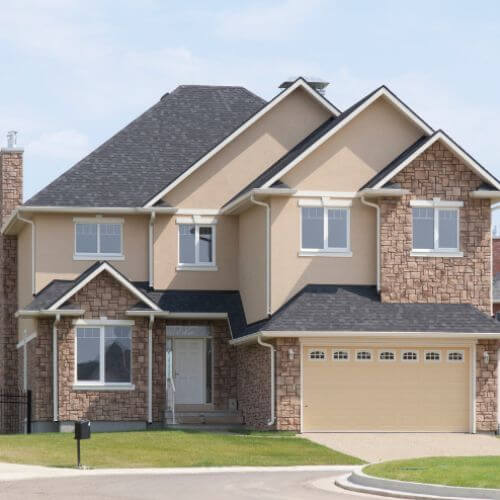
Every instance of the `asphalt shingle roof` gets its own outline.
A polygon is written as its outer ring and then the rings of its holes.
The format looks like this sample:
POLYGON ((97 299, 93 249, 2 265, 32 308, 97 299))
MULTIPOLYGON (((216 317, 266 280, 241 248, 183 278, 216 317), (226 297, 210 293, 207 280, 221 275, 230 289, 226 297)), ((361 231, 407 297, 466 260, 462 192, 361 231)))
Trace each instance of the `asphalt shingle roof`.
POLYGON ((232 87, 190 85, 177 87, 173 92, 162 97, 160 101, 26 202, 25 205, 49 206, 112 206, 127 207, 142 206, 265 105, 266 101, 242 87, 232 87))
POLYGON ((269 319, 249 325, 245 331, 245 335, 261 331, 355 331, 378 332, 436 332, 479 333, 500 333, 500 323, 468 304, 421 304, 381 303, 376 288, 372 286, 309 285, 305 287, 269 319))

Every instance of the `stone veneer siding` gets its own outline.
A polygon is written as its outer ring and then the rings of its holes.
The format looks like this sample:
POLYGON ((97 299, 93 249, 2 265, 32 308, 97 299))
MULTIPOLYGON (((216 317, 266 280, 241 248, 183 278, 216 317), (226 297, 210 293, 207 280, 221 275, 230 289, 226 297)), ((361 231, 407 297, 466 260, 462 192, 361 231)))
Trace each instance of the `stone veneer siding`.
POLYGON ((487 314, 491 314, 491 245, 490 222, 490 200, 471 199, 469 193, 480 186, 482 180, 438 141, 393 178, 391 182, 400 184, 402 188, 410 190, 411 194, 398 198, 384 198, 380 200, 381 214, 381 298, 382 302, 425 303, 471 303, 487 314), (409 256, 412 249, 412 209, 409 203, 412 199, 431 200, 435 197, 447 200, 464 201, 464 207, 460 209, 460 249, 464 254, 464 258, 415 257, 409 256))
POLYGON ((269 429, 268 422, 270 418, 270 359, 269 349, 258 344, 237 346, 237 393, 239 408, 241 412, 245 423, 249 428, 258 429, 269 429))
POLYGON ((275 344, 276 352, 276 424, 277 430, 283 430, 300 431, 300 390, 301 376, 300 372, 301 366, 300 360, 301 354, 299 339, 295 338, 285 338, 281 339, 277 339, 275 344), (290 353, 293 353, 293 359, 290 359, 290 353))
POLYGON ((476 425, 477 431, 498 431, 498 419, 497 415, 498 409, 498 351, 500 348, 500 340, 479 340, 476 349, 476 425), (485 364, 483 357, 485 351, 489 352, 489 364, 485 364))
MULTIPOLYGON (((0 234, 0 387, 7 388, 18 388, 21 384, 18 375, 18 354, 16 349, 17 341, 17 322, 14 315, 17 309, 17 237, 0 234)), ((22 182, 23 178, 22 169, 22 151, 0 150, 0 220, 1 226, 5 223, 17 205, 22 202, 22 182)))

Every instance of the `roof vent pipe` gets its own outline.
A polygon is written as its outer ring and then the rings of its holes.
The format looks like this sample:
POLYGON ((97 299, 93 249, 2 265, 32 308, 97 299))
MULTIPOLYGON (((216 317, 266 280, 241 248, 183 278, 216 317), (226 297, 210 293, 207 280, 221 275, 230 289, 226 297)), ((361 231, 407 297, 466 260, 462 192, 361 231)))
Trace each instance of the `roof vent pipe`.
POLYGON ((17 146, 17 136, 18 132, 13 130, 7 132, 7 148, 10 149, 15 149, 17 146))
POLYGON ((307 76, 291 76, 278 87, 282 89, 286 89, 292 85, 298 78, 302 78, 304 80, 321 95, 325 95, 326 91, 326 87, 331 83, 323 79, 317 77, 307 76))

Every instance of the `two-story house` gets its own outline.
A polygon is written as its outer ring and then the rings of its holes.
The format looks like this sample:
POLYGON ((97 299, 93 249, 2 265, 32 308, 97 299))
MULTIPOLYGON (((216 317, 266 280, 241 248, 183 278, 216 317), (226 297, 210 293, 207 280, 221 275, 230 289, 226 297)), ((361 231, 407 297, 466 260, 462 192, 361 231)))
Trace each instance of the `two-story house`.
POLYGON ((325 82, 285 81, 276 97, 267 102, 242 87, 180 86, 29 200, 22 204, 22 150, 12 144, 1 152, 2 235, 1 352, 0 383, 32 389, 35 430, 66 430, 75 419, 89 418, 96 429, 134 429, 181 423, 244 423, 250 427, 316 431, 495 431, 498 427, 498 358, 500 326, 492 317, 492 271, 491 204, 500 198, 500 182, 441 130, 435 130, 383 85, 342 112, 324 96, 325 82))

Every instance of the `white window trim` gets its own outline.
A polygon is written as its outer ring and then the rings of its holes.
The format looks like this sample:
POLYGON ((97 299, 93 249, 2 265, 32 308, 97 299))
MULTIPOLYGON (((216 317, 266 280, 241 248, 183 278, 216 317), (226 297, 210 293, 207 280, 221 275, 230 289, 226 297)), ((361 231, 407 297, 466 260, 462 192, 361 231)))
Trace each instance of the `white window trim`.
POLYGON ((401 350, 401 354, 400 356, 401 362, 406 363, 418 363, 419 361, 419 352, 418 350, 404 349, 406 350, 401 350), (409 352, 416 354, 416 359, 404 359, 404 354, 407 353, 411 353, 409 352))
POLYGON ((386 363, 387 362, 392 363, 390 362, 395 362, 397 358, 396 354, 397 353, 393 350, 388 349, 378 350, 378 361, 386 363), (382 359, 381 357, 382 353, 392 353, 393 357, 393 359, 382 359))
POLYGON ((424 351, 424 362, 427 363, 440 363, 442 360, 442 354, 441 350, 428 350, 424 351), (437 360, 428 360, 427 358, 427 354, 430 353, 439 353, 439 359, 437 360))
POLYGON ((325 362, 327 359, 327 354, 325 350, 323 349, 315 348, 311 348, 313 349, 309 349, 308 354, 308 360, 312 362, 325 362), (312 353, 316 353, 314 352, 319 352, 323 353, 324 357, 322 358, 311 358, 312 353))
POLYGON ((300 206, 300 201, 299 199, 300 212, 299 216, 300 222, 299 232, 300 244, 300 249, 297 256, 308 257, 314 256, 331 257, 352 257, 353 254, 351 249, 350 232, 350 227, 351 219, 350 208, 346 206, 330 205, 327 206, 323 205, 306 205, 300 206), (302 211, 302 207, 309 207, 311 208, 323 206, 323 227, 324 245, 323 249, 314 249, 302 248, 302 226, 303 222, 302 211), (337 208, 345 209, 347 213, 347 236, 346 241, 347 245, 346 248, 341 248, 327 247, 328 241, 328 209, 337 208))
MULTIPOLYGON (((73 218, 74 234, 74 245, 73 260, 98 260, 102 259, 111 260, 124 260, 124 239, 123 235, 124 231, 124 219, 120 218, 111 218, 98 216, 93 218, 83 218, 77 217, 73 218), (117 253, 112 253, 94 252, 90 253, 80 252, 77 251, 77 233, 76 228, 77 224, 95 224, 99 226, 101 224, 120 224, 120 244, 121 252, 117 253)), ((98 226, 97 231, 97 248, 100 249, 100 231, 98 226)))
POLYGON ((200 224, 192 222, 179 222, 179 228, 177 232, 178 240, 178 262, 176 270, 181 271, 217 271, 218 269, 216 263, 216 226, 213 224, 200 224), (180 227, 185 224, 186 225, 195 225, 195 263, 184 263, 180 262, 180 227), (203 262, 199 262, 199 229, 205 227, 210 227, 212 230, 212 251, 213 261, 209 263, 203 262))
POLYGON ((372 362, 373 360, 373 351, 370 349, 360 349, 355 351, 355 361, 360 362, 372 362), (358 359, 358 354, 363 352, 367 352, 370 353, 370 359, 358 359))
POLYGON ((434 249, 415 249, 413 246, 413 210, 412 213, 412 249, 409 255, 419 257, 463 257, 463 252, 460 251, 460 208, 464 206, 462 201, 443 201, 438 198, 431 200, 411 200, 409 205, 413 208, 434 208, 434 249), (439 212, 442 211, 455 211, 457 215, 457 248, 443 248, 439 247, 439 212))
POLYGON ((465 359, 465 351, 463 350, 458 349, 454 349, 452 350, 448 350, 446 356, 446 361, 449 363, 453 363, 457 364, 464 363, 465 359), (459 360, 449 359, 449 355, 452 353, 457 353, 461 354, 462 358, 462 359, 459 360))
POLYGON ((337 362, 349 362, 350 360, 350 351, 347 349, 334 349, 332 352, 332 361, 336 363, 337 362), (343 352, 347 353, 347 358, 345 359, 336 359, 335 360, 334 355, 336 352, 343 352))
POLYGON ((132 382, 133 378, 132 367, 132 349, 133 331, 132 326, 125 321, 121 321, 118 323, 112 323, 116 326, 130 326, 131 352, 131 358, 130 381, 121 383, 117 382, 105 383, 105 327, 110 325, 110 323, 101 322, 98 324, 90 324, 90 323, 75 325, 74 332, 74 378, 73 389, 86 390, 134 390, 135 386, 132 382), (77 332, 78 328, 84 328, 86 327, 100 329, 99 346, 99 354, 100 358, 99 371, 99 381, 78 381, 78 338, 77 332))

